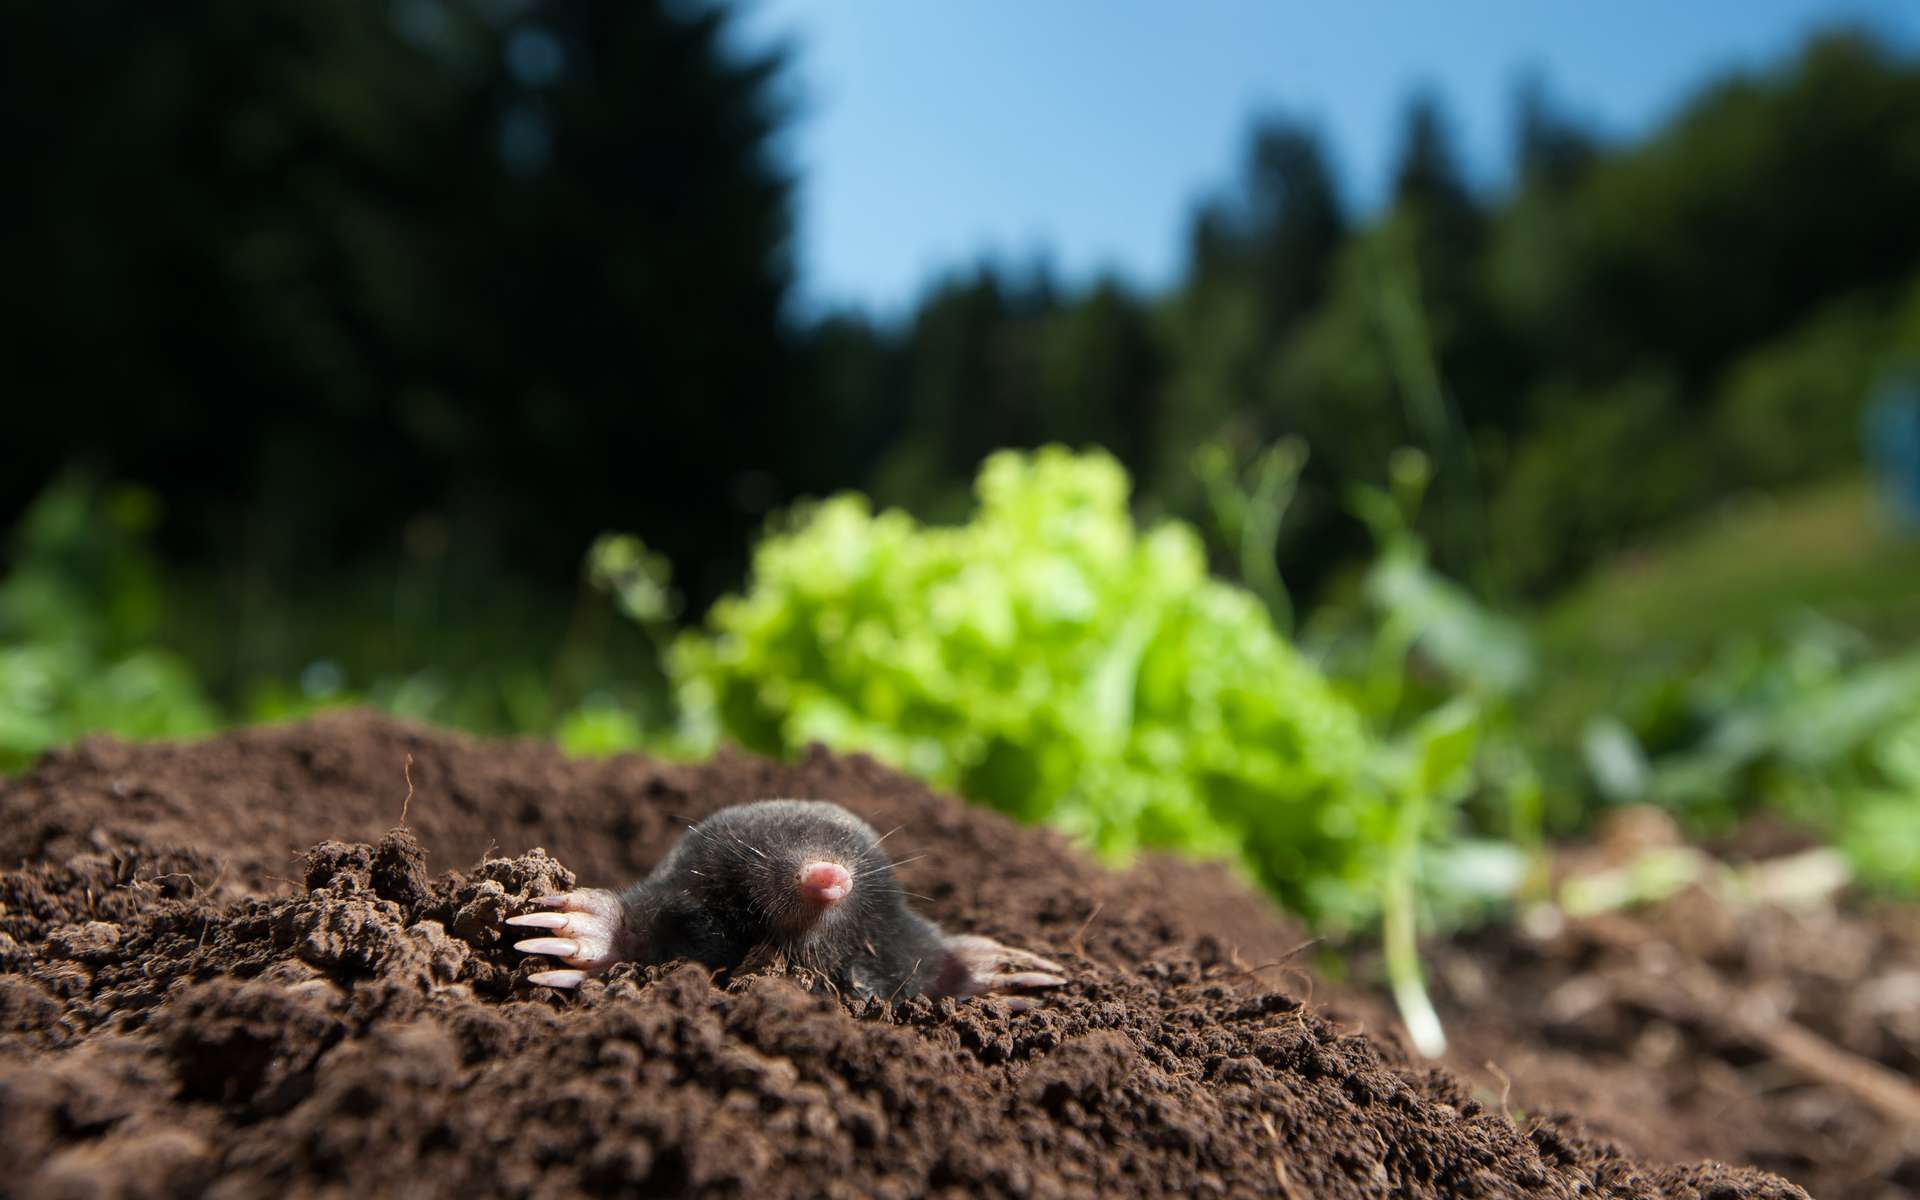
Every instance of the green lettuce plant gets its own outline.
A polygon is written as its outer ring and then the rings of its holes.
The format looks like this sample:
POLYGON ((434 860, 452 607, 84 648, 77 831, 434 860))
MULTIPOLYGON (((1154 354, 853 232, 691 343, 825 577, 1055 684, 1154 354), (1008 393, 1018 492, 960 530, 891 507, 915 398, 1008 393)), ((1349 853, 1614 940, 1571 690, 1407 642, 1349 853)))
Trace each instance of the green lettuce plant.
POLYGON ((871 752, 922 777, 1025 819, 1049 821, 1113 855, 1150 845, 1236 858, 1292 908, 1336 927, 1370 922, 1379 912, 1382 879, 1408 839, 1402 793, 1371 768, 1378 750, 1358 713, 1276 629, 1260 598, 1209 577, 1199 537, 1178 521, 1138 530, 1129 514, 1126 472, 1108 455, 1055 449, 992 456, 977 479, 978 512, 963 526, 929 527, 898 511, 875 513, 863 497, 846 494, 800 511, 758 544, 747 592, 716 603, 703 629, 683 635, 672 649, 671 674, 695 743, 730 737, 757 751, 788 753, 812 741, 871 752))

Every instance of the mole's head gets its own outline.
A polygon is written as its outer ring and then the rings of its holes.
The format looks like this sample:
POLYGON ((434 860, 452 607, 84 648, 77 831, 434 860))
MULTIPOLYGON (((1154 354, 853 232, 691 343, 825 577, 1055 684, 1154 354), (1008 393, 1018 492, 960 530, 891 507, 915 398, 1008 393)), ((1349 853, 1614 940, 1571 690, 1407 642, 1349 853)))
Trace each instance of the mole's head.
POLYGON ((691 829, 677 850, 672 867, 678 881, 710 914, 726 914, 740 939, 829 954, 836 945, 859 945, 872 918, 901 903, 889 860, 879 847, 880 839, 869 825, 837 805, 820 801, 770 800, 721 809, 691 829))

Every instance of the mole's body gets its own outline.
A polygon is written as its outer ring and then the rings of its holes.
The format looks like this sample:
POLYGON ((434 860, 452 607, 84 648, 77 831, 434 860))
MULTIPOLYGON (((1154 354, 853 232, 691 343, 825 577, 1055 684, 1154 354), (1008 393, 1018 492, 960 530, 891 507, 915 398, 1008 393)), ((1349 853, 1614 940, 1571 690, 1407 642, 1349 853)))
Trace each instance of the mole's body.
POLYGON ((948 935, 910 910, 873 828, 837 805, 818 801, 772 800, 724 808, 692 828, 647 878, 618 894, 593 888, 538 900, 545 911, 509 918, 509 924, 542 928, 548 935, 516 943, 519 950, 560 958, 568 967, 532 974, 532 982, 569 988, 620 960, 655 964, 686 958, 719 967, 735 967, 757 955, 772 953, 816 972, 844 993, 889 998, 922 994, 958 996, 1049 987, 1064 982, 1057 964, 981 937, 948 935))

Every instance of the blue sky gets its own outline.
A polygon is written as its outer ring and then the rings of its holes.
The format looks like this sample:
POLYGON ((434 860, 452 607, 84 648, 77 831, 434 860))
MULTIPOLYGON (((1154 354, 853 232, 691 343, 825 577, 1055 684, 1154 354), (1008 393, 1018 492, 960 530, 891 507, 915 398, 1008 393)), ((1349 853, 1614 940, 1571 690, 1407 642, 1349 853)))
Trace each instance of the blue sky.
POLYGON ((1444 96, 1468 170, 1493 187, 1505 177, 1515 83, 1536 69, 1560 104, 1608 135, 1631 137, 1653 126, 1701 82, 1730 70, 1762 67, 1790 54, 1810 30, 1841 22, 1871 24, 1910 51, 1920 44, 1920 0, 1413 0, 1313 4, 1251 0, 760 0, 745 6, 744 37, 792 40, 798 52, 791 80, 802 109, 785 147, 801 178, 797 251, 803 309, 847 302, 894 314, 938 274, 990 255, 1018 264, 1044 251, 1063 280, 1077 282, 1109 269, 1144 287, 1164 286, 1176 273, 1187 216, 1196 197, 1233 177, 1251 113, 1276 108, 1314 121, 1328 138, 1350 201, 1364 208, 1381 196, 1393 159, 1405 97, 1422 85, 1444 96))

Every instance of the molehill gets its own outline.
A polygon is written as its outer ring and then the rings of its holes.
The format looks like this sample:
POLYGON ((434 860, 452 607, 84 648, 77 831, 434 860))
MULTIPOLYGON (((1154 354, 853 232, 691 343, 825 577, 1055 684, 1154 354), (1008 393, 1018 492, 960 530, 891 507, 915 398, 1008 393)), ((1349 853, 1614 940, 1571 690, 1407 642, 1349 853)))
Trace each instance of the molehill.
POLYGON ((136 746, 95 739, 53 755, 1 789, 0 935, 0 1174, 16 1194, 58 1196, 357 1195, 1284 1196, 1804 1197, 1776 1176, 1717 1164, 1653 1165, 1583 1133, 1575 1117, 1530 1111, 1517 1124, 1498 1100, 1408 1058, 1393 1039, 1303 1001, 1312 979, 1289 960, 1303 936, 1223 870, 1150 857, 1125 874, 1104 870, 1053 836, 962 805, 867 760, 817 752, 790 766, 729 753, 703 765, 569 760, 542 743, 478 741, 360 713, 184 744, 136 746), (529 897, 580 882, 612 886, 642 874, 688 823, 730 803, 771 796, 830 798, 884 828, 921 909, 943 925, 1032 947, 1070 966, 1073 979, 1037 1011, 1013 1014, 993 1001, 840 1001, 779 972, 721 976, 695 965, 619 969, 570 996, 528 986, 500 923, 529 897), (412 755, 407 828, 397 827, 412 755))

